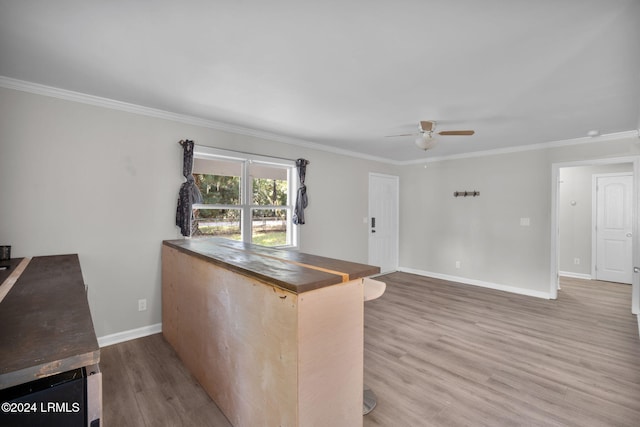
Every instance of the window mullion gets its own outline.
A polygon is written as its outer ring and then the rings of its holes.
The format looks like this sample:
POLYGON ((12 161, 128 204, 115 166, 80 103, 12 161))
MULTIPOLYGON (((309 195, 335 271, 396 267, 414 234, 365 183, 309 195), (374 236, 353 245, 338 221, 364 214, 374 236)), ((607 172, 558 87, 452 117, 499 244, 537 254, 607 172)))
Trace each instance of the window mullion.
POLYGON ((289 168, 287 172, 288 183, 288 191, 287 204, 289 208, 287 212, 287 222, 291 225, 287 227, 287 240, 291 245, 297 246, 298 242, 298 231, 297 227, 293 225, 293 221, 294 205, 297 195, 298 182, 296 170, 295 168, 289 168))
POLYGON ((241 206, 230 204, 193 204, 193 209, 239 209, 241 206))
POLYGON ((250 244, 252 240, 252 224, 251 205, 252 185, 251 178, 249 175, 249 160, 243 162, 242 167, 242 174, 241 181, 242 185, 241 194, 242 216, 242 241, 250 244))

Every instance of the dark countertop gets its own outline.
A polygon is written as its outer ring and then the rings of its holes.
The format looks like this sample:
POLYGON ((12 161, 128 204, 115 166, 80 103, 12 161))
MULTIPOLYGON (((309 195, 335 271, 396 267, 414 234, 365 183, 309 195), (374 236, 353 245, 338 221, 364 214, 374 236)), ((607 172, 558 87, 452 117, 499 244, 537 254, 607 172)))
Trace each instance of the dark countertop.
POLYGON ((13 258, 8 261, 0 261, 0 266, 8 266, 9 268, 4 269, 0 269, 0 284, 2 284, 11 274, 20 263, 21 262, 23 258, 13 258))
POLYGON ((219 238, 204 238, 202 239, 184 239, 163 241, 165 245, 241 274, 272 284, 295 293, 301 293, 376 274, 380 271, 378 267, 307 254, 291 250, 272 248, 219 238))
POLYGON ((78 256, 74 255, 33 257, 22 274, 0 304, 0 389, 27 382, 47 376, 98 363, 100 359, 100 352, 92 321, 78 256))

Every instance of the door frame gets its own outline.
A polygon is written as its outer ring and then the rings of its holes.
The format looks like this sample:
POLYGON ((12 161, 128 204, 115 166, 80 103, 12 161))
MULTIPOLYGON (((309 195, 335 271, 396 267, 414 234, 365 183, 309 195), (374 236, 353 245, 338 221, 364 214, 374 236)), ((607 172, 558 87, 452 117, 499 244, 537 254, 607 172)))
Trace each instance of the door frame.
POLYGON ((370 225, 372 213, 371 210, 371 181, 372 177, 390 178, 395 181, 396 196, 394 201, 397 220, 393 231, 395 235, 395 246, 394 250, 395 260, 393 271, 397 271, 399 264, 399 230, 400 216, 399 205, 400 195, 399 176, 395 175, 385 174, 373 172, 370 172, 368 178, 368 191, 367 228, 368 238, 367 242, 368 246, 367 248, 368 252, 368 263, 371 263, 371 244, 372 234, 370 230, 370 225))
MULTIPOLYGON (((549 299, 557 299, 559 286, 558 236, 559 228, 559 172, 561 168, 583 166, 592 166, 625 163, 633 163, 632 219, 632 254, 633 266, 640 266, 640 241, 638 221, 640 194, 640 156, 627 156, 622 157, 553 163, 551 174, 551 223, 550 278, 549 299)), ((632 273, 632 291, 631 310, 633 314, 640 314, 640 274, 632 273)))
MULTIPOLYGON (((597 212, 597 182, 598 178, 630 176, 632 176, 632 192, 633 190, 633 172, 617 172, 612 173, 592 174, 592 237, 591 260, 591 277, 594 279, 598 278, 596 269, 597 261, 597 234, 596 230, 597 212)), ((634 264, 632 257, 632 269, 634 264)), ((633 280, 633 271, 632 273, 632 282, 633 280)), ((632 204, 633 206, 633 199, 632 204)))

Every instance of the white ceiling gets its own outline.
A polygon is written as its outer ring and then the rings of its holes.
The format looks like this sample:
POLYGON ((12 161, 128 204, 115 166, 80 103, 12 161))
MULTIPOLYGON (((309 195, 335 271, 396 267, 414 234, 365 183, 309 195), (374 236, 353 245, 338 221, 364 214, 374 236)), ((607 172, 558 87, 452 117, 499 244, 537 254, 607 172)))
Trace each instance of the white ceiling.
POLYGON ((282 140, 314 143, 390 160, 405 161, 586 137, 590 129, 605 134, 634 130, 640 126, 640 0, 324 0, 320 1, 288 0, 153 0, 0 0, 0 76, 27 81, 229 124, 279 136, 282 140), (414 147, 413 137, 388 138, 384 135, 416 131, 418 120, 437 120, 439 129, 475 129, 475 136, 443 136, 434 150, 423 152, 414 147))

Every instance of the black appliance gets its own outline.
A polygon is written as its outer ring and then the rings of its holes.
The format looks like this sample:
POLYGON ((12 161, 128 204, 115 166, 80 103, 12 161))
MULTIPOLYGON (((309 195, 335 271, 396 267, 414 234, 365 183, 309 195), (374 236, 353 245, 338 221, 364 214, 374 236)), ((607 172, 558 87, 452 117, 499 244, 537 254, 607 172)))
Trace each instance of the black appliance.
POLYGON ((7 427, 99 427, 101 412, 101 375, 98 365, 76 369, 0 390, 0 426, 7 427))

